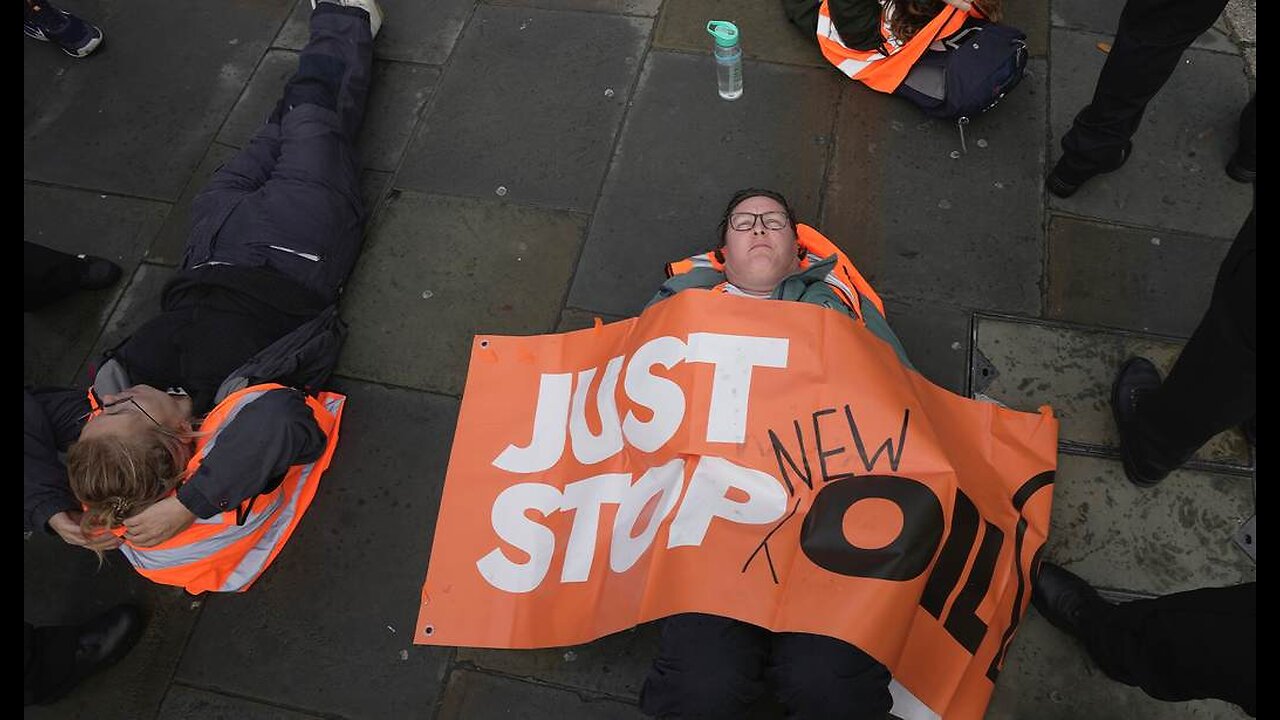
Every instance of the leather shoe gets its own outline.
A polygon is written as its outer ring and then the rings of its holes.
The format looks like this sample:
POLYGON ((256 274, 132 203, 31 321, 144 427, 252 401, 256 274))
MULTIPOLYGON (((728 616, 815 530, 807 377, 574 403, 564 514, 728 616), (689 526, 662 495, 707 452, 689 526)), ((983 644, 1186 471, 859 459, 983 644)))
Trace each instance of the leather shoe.
POLYGON ((1125 164, 1132 152, 1132 143, 1128 141, 1114 161, 1106 165, 1084 169, 1080 168, 1070 161, 1067 155, 1061 157, 1046 180, 1046 187, 1054 195, 1061 198, 1067 198, 1074 194, 1083 184, 1096 175, 1108 173, 1117 170, 1125 164))
POLYGON ((1158 369, 1147 359, 1140 357, 1132 357, 1122 366, 1113 383, 1111 397, 1111 409, 1120 437, 1120 452, 1125 473, 1129 480, 1139 487, 1151 487, 1163 480, 1167 472, 1154 475, 1139 468, 1134 453, 1135 444, 1133 436, 1137 419, 1138 408, 1142 400, 1160 387, 1162 380, 1158 369))
POLYGON ((77 256, 78 262, 78 287, 83 290, 100 290, 111 286, 121 277, 122 269, 117 264, 109 260, 95 256, 81 254, 77 256))
POLYGON ((141 612, 134 606, 121 604, 108 610, 80 626, 75 656, 75 679, 77 683, 96 672, 109 666, 124 656, 140 638, 144 623, 141 612))
POLYGON ((1231 158, 1226 167, 1226 172, 1229 177, 1238 182, 1245 183, 1254 183, 1256 180, 1256 157, 1246 157, 1238 150, 1231 158))
POLYGON ((1100 597, 1094 588, 1081 578, 1059 566, 1046 561, 1041 563, 1033 587, 1032 604, 1054 626, 1078 638, 1083 638, 1085 630, 1089 625, 1098 621, 1112 605, 1100 597))

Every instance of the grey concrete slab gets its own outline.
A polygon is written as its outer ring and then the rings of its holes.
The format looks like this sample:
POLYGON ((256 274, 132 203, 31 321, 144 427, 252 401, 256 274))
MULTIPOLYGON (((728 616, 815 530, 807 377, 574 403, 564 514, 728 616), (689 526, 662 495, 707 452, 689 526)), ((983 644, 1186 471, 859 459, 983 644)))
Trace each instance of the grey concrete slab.
POLYGON ((105 351, 118 345, 139 329, 145 323, 159 314, 162 291, 166 283, 176 275, 176 269, 149 263, 141 263, 112 311, 94 345, 77 374, 77 378, 87 387, 105 351))
MULTIPOLYGON (((39 101, 39 111, 24 126, 24 178, 174 202, 267 46, 289 12, 288 0, 263 0, 228 13, 220 3, 191 5, 151 0, 136 2, 108 1, 94 21, 106 28, 107 43, 89 61, 76 63, 60 76, 42 78, 57 90, 23 98, 26 106, 39 101)), ((23 55, 49 50, 27 45, 23 55)))
MULTIPOLYGON (((1110 44, 1117 30, 1124 3, 1111 2, 1107 0, 1054 0, 1053 4, 1052 23, 1055 26, 1110 36, 1101 40, 1110 44)), ((1231 54, 1239 52, 1234 43, 1222 27, 1215 26, 1209 29, 1192 44, 1193 48, 1231 54)), ((1090 76, 1096 80, 1096 73, 1090 76)))
POLYGON ((645 18, 481 5, 459 45, 446 76, 396 179, 397 188, 482 197, 505 196, 505 201, 590 212, 605 172, 652 22, 645 18))
POLYGON ((649 56, 595 215, 570 296, 570 306, 623 317, 640 311, 665 278, 664 264, 715 247, 715 231, 725 204, 737 188, 773 187, 787 196, 803 222, 816 218, 838 91, 847 82, 831 72, 748 61, 744 65, 744 95, 736 102, 721 101, 716 91, 713 61, 709 56, 654 51, 649 56))
MULTIPOLYGON (((419 2, 415 0, 378 0, 384 14, 384 22, 374 44, 375 57, 382 59, 439 65, 447 60, 459 35, 470 16, 476 0, 435 0, 431 2, 419 2)), ((301 51, 309 37, 309 20, 311 9, 310 0, 297 0, 288 19, 273 42, 273 46, 301 51)))
POLYGON ((1031 57, 1047 57, 1049 50, 1050 0, 1025 0, 1021 2, 1012 2, 1003 4, 1004 16, 1002 22, 1022 30, 1026 34, 1028 47, 1031 57))
POLYGON ((1094 720, 1240 720, 1248 716, 1236 706, 1217 700, 1171 703, 1150 698, 1141 689, 1110 680, 1089 658, 1082 646, 1070 636, 1054 628, 1033 609, 1029 609, 1018 631, 985 716, 986 720, 1078 720, 1085 717, 1094 720))
POLYGON ((1254 562, 1231 539, 1236 529, 1256 511, 1251 481, 1247 478, 1180 469, 1154 488, 1139 488, 1128 481, 1118 460, 1060 454, 1055 484, 1050 534, 1043 556, 1075 572, 1101 588, 1144 594, 1164 594, 1202 587, 1235 584, 1256 579, 1254 562))
MULTIPOLYGON (((976 320, 977 342, 975 356, 982 355, 974 364, 971 388, 1016 409, 1032 411, 1043 404, 1050 404, 1060 422, 1060 442, 1114 452, 1119 444, 1110 409, 1110 389, 1116 372, 1126 359, 1137 354, 1149 359, 1166 374, 1180 351, 1181 343, 1155 337, 1045 323, 1011 321, 979 315, 976 320)), ((1209 441, 1195 456, 1200 461, 1240 467, 1250 464, 1248 446, 1239 430, 1230 430, 1209 441)))
POLYGON ((202 191, 215 171, 236 154, 237 148, 215 142, 211 144, 208 151, 188 180, 181 195, 170 211, 161 230, 154 240, 147 254, 147 261, 176 267, 181 263, 187 241, 191 228, 191 204, 197 194, 202 191))
POLYGON ((166 696, 156 720, 320 720, 320 716, 296 712, 276 706, 260 704, 243 698, 237 698, 175 684, 166 696))
POLYGON ((1085 324, 1189 337, 1208 308, 1217 271, 1230 243, 1172 232, 1157 232, 1093 223, 1055 215, 1050 224, 1048 270, 1045 314, 1049 317, 1085 324))
MULTIPOLYGON (((364 122, 356 146, 363 167, 388 172, 396 169, 423 107, 434 89, 439 76, 438 69, 410 63, 375 61, 364 122)), ((239 148, 244 147, 269 117, 280 97, 284 87, 296 71, 298 53, 287 50, 273 49, 268 51, 247 87, 218 136, 218 141, 239 148)))
MULTIPOLYGON (((714 42, 705 29, 709 20, 730 20, 740 29, 740 43, 745 56, 752 59, 834 69, 822 55, 818 47, 816 35, 806 34, 787 20, 782 3, 772 0, 668 0, 662 11, 653 43, 655 47, 710 53, 714 42)), ((713 69, 708 79, 714 89, 715 76, 713 69)))
POLYGON ((657 15, 663 0, 489 0, 490 4, 540 8, 549 9, 576 10, 595 12, 603 12, 652 17, 657 15))
POLYGON ((638 708, 613 700, 588 696, 561 689, 471 671, 455 670, 450 677, 443 704, 436 720, 543 720, 547 718, 572 718, 576 720, 641 720, 646 717, 638 708))
POLYGON ((532 334, 551 332, 555 328, 585 229, 586 218, 576 214, 523 207, 497 201, 430 196, 395 190, 382 209, 379 223, 372 231, 345 294, 343 314, 352 325, 338 372, 353 377, 453 394, 461 393, 475 333, 532 334))
POLYGON ((962 154, 956 124, 928 119, 910 102, 851 85, 842 98, 835 155, 825 196, 823 229, 835 243, 843 248, 878 290, 902 298, 1028 314, 1039 314, 1044 244, 1041 195, 1046 105, 1044 61, 1031 60, 1028 77, 995 109, 973 120, 966 129, 967 154, 962 154))
POLYGON ((148 623, 138 643, 115 665, 85 680, 63 699, 51 705, 23 708, 27 720, 131 720, 154 717, 165 695, 167 685, 199 613, 199 604, 178 588, 153 584, 138 576, 119 552, 109 552, 101 569, 93 552, 66 544, 57 536, 41 532, 23 542, 24 575, 23 580, 24 620, 38 626, 82 623, 121 602, 140 606, 148 623))
MULTIPOLYGON (((1252 187, 1229 180, 1223 169, 1235 146, 1239 113, 1248 100, 1248 85, 1238 56, 1188 49, 1177 70, 1148 107, 1141 126, 1134 137, 1134 152, 1124 168, 1092 179, 1069 199, 1049 197, 1053 209, 1119 223, 1177 230, 1212 237, 1232 238, 1248 213, 1252 200, 1252 187)), ((1089 102, 1105 56, 1093 47, 1106 37, 1056 28, 1053 32, 1052 118, 1053 162, 1060 153, 1057 143, 1069 128, 1074 115, 1089 102)))
POLYGON ((132 274, 163 222, 169 206, 163 203, 88 192, 23 184, 24 239, 71 254, 86 253, 111 259, 124 269, 123 279, 110 289, 80 293, 33 313, 24 313, 24 384, 66 384, 72 381, 132 274))
POLYGON ((369 217, 368 223, 373 222, 384 198, 391 187, 392 173, 365 170, 361 175, 361 197, 369 217))
POLYGON ((457 661, 505 674, 616 697, 637 698, 652 661, 657 656, 660 627, 656 624, 645 625, 610 635, 588 644, 572 647, 535 650, 518 650, 458 649, 457 661))
POLYGON ((597 319, 606 324, 625 319, 619 316, 606 315, 573 308, 565 308, 556 327, 556 332, 566 332, 594 327, 597 319))
POLYGON ((968 376, 968 363, 971 334, 971 314, 955 307, 914 302, 910 303, 887 299, 885 303, 888 321, 904 347, 908 357, 919 372, 935 384, 958 394, 963 394, 968 376))
POLYGON ((426 716, 437 697, 450 649, 412 646, 412 637, 458 405, 453 399, 343 380, 335 388, 348 395, 338 450, 310 510, 274 564, 247 593, 210 597, 174 678, 179 682, 318 714, 376 718, 426 716))

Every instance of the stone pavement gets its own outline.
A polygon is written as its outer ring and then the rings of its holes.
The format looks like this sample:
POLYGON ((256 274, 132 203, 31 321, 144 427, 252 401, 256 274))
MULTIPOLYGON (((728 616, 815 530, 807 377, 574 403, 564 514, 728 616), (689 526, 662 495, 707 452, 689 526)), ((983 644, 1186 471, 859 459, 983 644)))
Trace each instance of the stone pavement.
MULTIPOLYGON (((1109 0, 1037 0, 1009 3, 1009 21, 1027 30, 1033 53, 1029 77, 1002 106, 970 125, 968 153, 955 159, 956 128, 842 79, 784 19, 776 0, 383 0, 388 19, 377 42, 374 90, 361 145, 373 224, 343 305, 351 330, 336 385, 351 397, 340 450, 308 517, 274 567, 249 594, 196 598, 142 581, 116 556, 99 571, 92 555, 40 534, 24 541, 24 616, 39 624, 81 618, 126 598, 147 606, 152 620, 143 641, 126 659, 55 706, 26 710, 28 718, 639 718, 635 700, 657 638, 650 625, 580 647, 522 652, 418 647, 410 641, 473 332, 546 333, 635 313, 662 278, 662 263, 708 247, 722 205, 733 188, 775 187, 850 254, 887 300, 890 319, 922 373, 957 393, 981 393, 1025 410, 1050 402, 1064 422, 1049 556, 1120 597, 1253 580, 1256 569, 1230 538, 1255 509, 1252 459, 1240 436, 1228 433, 1156 490, 1138 491, 1122 478, 1106 403, 1111 374, 1127 354, 1139 350, 1168 365, 1206 307, 1214 272, 1250 206, 1250 189, 1225 178, 1236 117, 1255 83, 1256 49, 1252 2, 1238 0, 1194 48, 1147 113, 1131 162, 1067 200, 1047 197, 1041 183, 1063 131, 1091 92, 1121 5, 1109 0), (733 104, 717 99, 705 21, 738 20, 746 53, 745 96, 733 104)), ((102 25, 107 45, 84 61, 28 39, 24 46, 24 238, 59 248, 110 256, 125 266, 127 283, 24 317, 24 384, 82 383, 94 358, 145 320, 181 255, 192 196, 266 116, 305 39, 307 0, 175 4, 150 0, 66 0, 66 7, 102 25)), ((988 718, 1236 718, 1243 714, 1224 702, 1165 704, 1105 679, 1080 650, 1031 610, 998 685, 988 718)))

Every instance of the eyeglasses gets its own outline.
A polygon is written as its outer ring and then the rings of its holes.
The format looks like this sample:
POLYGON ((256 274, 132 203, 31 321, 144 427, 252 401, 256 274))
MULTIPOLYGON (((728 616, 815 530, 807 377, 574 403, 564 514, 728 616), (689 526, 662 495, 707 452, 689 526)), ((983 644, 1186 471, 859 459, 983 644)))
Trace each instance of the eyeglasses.
POLYGON ((781 211, 770 211, 763 213, 737 212, 729 215, 729 226, 736 231, 748 231, 754 228, 758 219, 767 230, 781 230, 787 227, 789 223, 788 215, 781 211))
POLYGON ((163 426, 152 416, 131 396, 124 397, 109 403, 102 403, 95 390, 90 389, 90 393, 93 399, 93 403, 97 407, 81 417, 79 421, 83 422, 104 413, 108 409, 126 403, 130 403, 149 420, 154 423, 157 427, 163 429, 163 426))

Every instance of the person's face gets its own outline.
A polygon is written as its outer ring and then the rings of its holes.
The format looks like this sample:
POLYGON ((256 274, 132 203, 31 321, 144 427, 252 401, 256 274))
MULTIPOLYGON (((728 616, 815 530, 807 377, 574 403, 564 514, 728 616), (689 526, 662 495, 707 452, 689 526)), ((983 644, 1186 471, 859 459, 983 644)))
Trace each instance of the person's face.
POLYGON ((148 385, 136 385, 119 393, 102 395, 100 399, 103 408, 101 412, 88 418, 80 434, 81 439, 110 436, 134 436, 150 431, 157 426, 176 431, 187 430, 191 428, 192 400, 186 395, 172 395, 148 385))
POLYGON ((798 269, 797 237, 789 222, 784 206, 770 197, 756 196, 743 200, 731 211, 725 234, 723 251, 726 279, 741 289, 757 293, 770 292, 788 275, 798 269))

